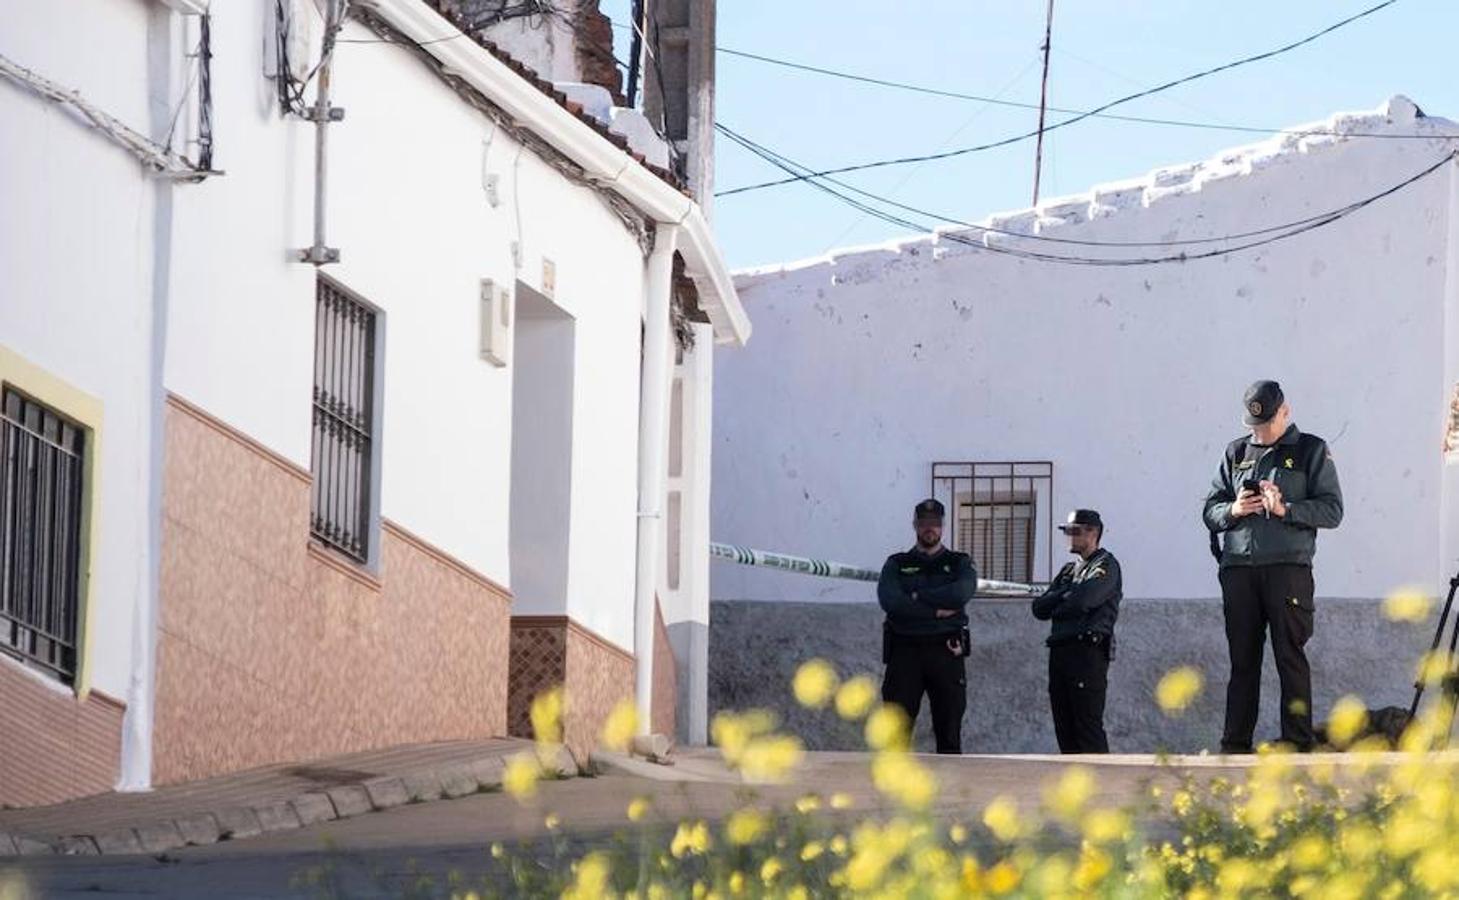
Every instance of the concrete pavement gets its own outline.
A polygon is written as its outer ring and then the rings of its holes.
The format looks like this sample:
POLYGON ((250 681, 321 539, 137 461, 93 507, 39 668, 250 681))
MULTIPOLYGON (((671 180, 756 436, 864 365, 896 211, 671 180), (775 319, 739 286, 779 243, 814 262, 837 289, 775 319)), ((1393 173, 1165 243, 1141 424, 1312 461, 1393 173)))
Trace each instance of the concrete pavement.
MULTIPOLYGON (((650 797, 653 810, 642 827, 666 827, 684 818, 720 819, 747 800, 787 809, 802 794, 848 793, 854 805, 844 815, 857 818, 891 811, 871 786, 867 755, 855 753, 810 753, 790 785, 748 786, 724 768, 713 751, 693 750, 678 754, 672 767, 615 757, 602 757, 602 775, 541 783, 537 796, 523 804, 500 792, 479 793, 452 800, 400 806, 371 815, 327 821, 253 838, 123 857, 26 857, 0 861, 0 870, 20 871, 36 897, 156 898, 206 895, 212 900, 276 897, 448 896, 452 878, 476 881, 492 871, 494 862, 486 851, 492 842, 533 842, 534 852, 551 866, 554 852, 567 856, 631 830, 625 810, 633 798, 650 797), (545 825, 549 813, 561 821, 554 830, 545 825)), ((976 821, 986 803, 997 795, 1014 796, 1026 809, 1038 804, 1046 780, 1057 775, 1070 761, 1057 757, 923 757, 943 786, 934 812, 946 820, 976 821)), ((1187 771, 1200 777, 1238 773, 1253 759, 1177 758, 1163 763, 1147 755, 1078 760, 1096 769, 1099 802, 1121 803, 1139 797, 1151 782, 1178 783, 1187 771)))

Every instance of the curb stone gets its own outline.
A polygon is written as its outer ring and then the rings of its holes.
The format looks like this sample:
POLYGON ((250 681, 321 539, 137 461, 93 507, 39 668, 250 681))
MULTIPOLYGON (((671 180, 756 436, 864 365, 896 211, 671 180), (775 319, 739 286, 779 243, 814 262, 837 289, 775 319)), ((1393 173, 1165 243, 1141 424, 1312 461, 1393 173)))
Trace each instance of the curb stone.
POLYGON ((182 834, 174 822, 170 820, 162 823, 157 823, 135 829, 142 846, 148 853, 159 853, 185 846, 186 842, 182 834))
POLYGON ((210 812, 179 819, 174 823, 184 839, 190 845, 204 845, 216 843, 222 835, 218 821, 210 812))
POLYGON ((20 835, 14 835, 13 839, 18 855, 26 856, 50 854, 55 852, 55 846, 49 842, 35 839, 20 835))
POLYGON ((467 766, 461 766, 453 766, 440 770, 440 779, 445 796, 454 799, 476 793, 479 783, 467 766))
MULTIPOLYGON (((154 854, 190 845, 207 845, 223 840, 241 839, 394 808, 408 803, 460 797, 501 787, 506 762, 499 755, 489 755, 459 763, 397 775, 383 775, 357 783, 303 793, 289 799, 258 806, 234 806, 130 828, 120 828, 103 833, 69 835, 52 839, 41 839, 0 832, 0 857, 55 854, 72 855, 129 855, 154 854)), ((570 778, 581 774, 574 758, 563 746, 545 768, 556 778, 570 778)))
POLYGON ((403 781, 411 802, 427 802, 439 799, 443 794, 442 780, 434 770, 424 770, 403 775, 403 781))
POLYGON ((365 781, 362 785, 369 798, 371 805, 377 810, 384 810, 403 805, 409 801, 409 797, 402 779, 396 776, 386 776, 365 781))
POLYGON ((310 792, 298 796, 292 802, 294 809, 303 827, 321 822, 334 820, 337 816, 334 807, 327 794, 320 792, 310 792))
POLYGON ((481 789, 492 789, 501 788, 505 766, 501 759, 496 757, 490 757, 474 761, 469 766, 481 789))
POLYGON ((89 836, 73 836, 61 838, 56 845, 53 852, 62 855, 99 855, 100 851, 96 842, 89 836))
POLYGON ((100 853, 105 854, 135 854, 143 852, 142 844, 135 830, 126 828, 93 836, 100 853))
POLYGON ((326 793, 335 808, 338 818, 347 818, 370 812, 373 808, 368 794, 362 786, 356 784, 336 787, 329 789, 326 793))
POLYGON ((294 808, 289 801, 279 801, 271 804, 254 807, 253 812, 257 817, 263 832, 268 833, 297 829, 302 827, 302 823, 294 808))
POLYGON ((252 837, 262 833, 262 826, 253 810, 245 807, 232 807, 215 813, 220 829, 220 839, 235 839, 252 837))

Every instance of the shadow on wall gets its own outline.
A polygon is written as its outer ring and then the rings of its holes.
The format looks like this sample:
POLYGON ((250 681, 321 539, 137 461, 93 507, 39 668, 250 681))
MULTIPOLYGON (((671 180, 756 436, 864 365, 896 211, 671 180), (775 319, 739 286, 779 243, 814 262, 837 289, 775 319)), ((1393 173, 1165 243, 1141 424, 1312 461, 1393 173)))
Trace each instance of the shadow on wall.
MULTIPOLYGON (((798 664, 812 657, 826 658, 844 676, 869 672, 880 684, 881 609, 873 604, 785 603, 714 601, 711 610, 709 661, 709 713, 760 707, 776 710, 789 732, 801 736, 809 749, 862 749, 864 745, 859 729, 838 720, 834 712, 799 709, 790 694, 790 681, 798 664)), ((1223 718, 1228 662, 1220 600, 1124 600, 1116 633, 1116 657, 1110 668, 1106 725, 1112 752, 1196 752, 1218 746, 1223 718), (1204 693, 1181 718, 1168 718, 1154 703, 1154 686, 1164 673, 1179 665, 1193 665, 1205 675, 1204 693)), ((1033 619, 1024 601, 977 601, 969 609, 974 650, 968 661, 968 708, 964 719, 963 746, 966 753, 1057 753, 1047 698, 1047 624, 1033 619)), ((1414 670, 1433 635, 1433 623, 1394 623, 1383 617, 1379 600, 1318 599, 1315 636, 1309 644, 1317 719, 1324 720, 1333 703, 1345 693, 1360 696, 1371 709, 1392 704, 1406 708, 1412 697, 1414 670)), ((1268 651, 1265 666, 1257 740, 1277 738, 1278 683, 1268 651)), ((915 733, 917 749, 931 751, 933 744, 925 701, 915 733)))

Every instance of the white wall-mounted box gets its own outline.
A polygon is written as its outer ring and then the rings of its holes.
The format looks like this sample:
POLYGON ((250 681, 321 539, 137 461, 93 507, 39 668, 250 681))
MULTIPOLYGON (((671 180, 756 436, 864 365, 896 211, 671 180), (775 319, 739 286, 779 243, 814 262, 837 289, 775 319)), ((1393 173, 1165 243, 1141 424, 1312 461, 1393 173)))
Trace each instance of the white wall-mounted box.
POLYGON ((512 290, 490 279, 482 279, 480 291, 480 357, 498 367, 509 365, 514 314, 512 290))

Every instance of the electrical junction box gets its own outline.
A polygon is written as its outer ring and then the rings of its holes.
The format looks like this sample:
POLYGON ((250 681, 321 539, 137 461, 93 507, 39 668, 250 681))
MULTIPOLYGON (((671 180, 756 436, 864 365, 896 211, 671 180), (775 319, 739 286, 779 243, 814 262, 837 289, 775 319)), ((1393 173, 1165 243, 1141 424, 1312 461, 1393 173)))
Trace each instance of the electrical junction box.
POLYGON ((497 367, 506 367, 510 361, 514 312, 513 292, 490 279, 483 279, 480 284, 480 357, 497 367))

